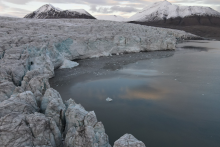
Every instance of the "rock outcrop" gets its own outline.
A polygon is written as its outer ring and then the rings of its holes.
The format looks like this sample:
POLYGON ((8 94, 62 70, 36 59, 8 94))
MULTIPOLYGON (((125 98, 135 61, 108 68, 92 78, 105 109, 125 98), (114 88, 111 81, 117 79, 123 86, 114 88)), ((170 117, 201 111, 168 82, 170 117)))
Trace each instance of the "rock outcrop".
POLYGON ((33 146, 33 136, 31 130, 27 124, 26 117, 26 115, 17 113, 11 113, 1 118, 0 119, 0 146, 3 147, 14 147, 18 146, 22 147, 27 146, 33 146))
POLYGON ((95 114, 94 111, 88 112, 79 104, 77 104, 72 100, 70 98, 70 100, 66 102, 68 106, 65 116, 66 116, 66 132, 65 130, 66 135, 65 142, 66 147, 110 147, 108 137, 105 133, 105 131, 104 127, 101 122, 98 122, 95 114))
POLYGON ((65 123, 65 116, 66 106, 65 106, 59 93, 55 90, 51 88, 49 88, 45 93, 42 99, 41 104, 41 112, 45 114, 46 117, 50 117, 53 118, 60 130, 61 131, 65 130, 64 129, 65 123))
POLYGON ((32 92, 28 91, 27 92, 21 93, 6 100, 0 103, 0 117, 5 117, 3 116, 7 115, 11 113, 15 113, 30 114, 34 113, 39 111, 36 101, 32 92))
POLYGON ((145 147, 145 144, 141 141, 137 140, 133 135, 129 134, 126 134, 124 135, 119 139, 115 142, 113 147, 145 147))
POLYGON ((10 98, 10 97, 13 93, 16 87, 12 82, 6 81, 0 81, 0 102, 4 101, 5 100, 10 98))
MULTIPOLYGON (((95 113, 86 111, 80 104, 76 104, 72 99, 64 103, 59 93, 50 87, 48 80, 54 76, 54 70, 62 66, 65 67, 68 60, 68 67, 71 67, 71 60, 103 56, 107 56, 112 54, 126 52, 135 52, 151 50, 164 50, 175 49, 175 45, 178 39, 184 39, 198 37, 181 31, 141 26, 137 25, 111 22, 107 21, 87 20, 35 20, 23 19, 0 17, 1 22, 0 27, 0 100, 0 146, 3 147, 45 146, 50 147, 60 147, 64 146, 71 147, 110 147, 107 134, 102 123, 97 120, 95 113)), ((72 64, 76 65, 75 61, 72 64)))
MULTIPOLYGON (((5 56, 1 59, 0 67, 1 65, 0 72, 0 80, 6 80, 15 84, 13 85, 19 86, 21 83, 22 79, 25 75, 29 68, 29 63, 28 65, 29 60, 29 56, 27 53, 27 52, 20 48, 14 47, 3 51, 4 54, 1 56, 5 56)), ((1 39, 3 39, 2 37, 1 39)))
POLYGON ((10 114, 0 118, 0 146, 3 147, 16 147, 37 146, 58 147, 62 146, 62 141, 61 134, 53 119, 45 117, 45 115, 39 113, 29 114, 14 113, 10 113, 10 114))
POLYGON ((59 130, 53 118, 47 117, 39 112, 39 108, 37 107, 37 103, 35 99, 34 95, 31 91, 27 91, 22 93, 10 96, 12 97, 0 103, 0 118, 1 116, 0 123, 0 146, 5 147, 10 147, 21 146, 19 147, 28 146, 43 146, 60 147, 62 144, 61 132, 59 130))

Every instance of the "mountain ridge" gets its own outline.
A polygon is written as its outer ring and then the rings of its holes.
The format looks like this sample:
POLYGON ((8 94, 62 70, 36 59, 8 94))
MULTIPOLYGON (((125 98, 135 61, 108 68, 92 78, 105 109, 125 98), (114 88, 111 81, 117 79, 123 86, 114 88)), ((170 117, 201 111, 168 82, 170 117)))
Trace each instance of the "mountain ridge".
POLYGON ((167 1, 162 1, 164 2, 157 2, 143 9, 143 10, 132 16, 128 22, 142 25, 158 27, 165 28, 175 29, 179 30, 183 30, 190 33, 207 38, 218 40, 220 40, 220 13, 208 7, 192 6, 177 6, 167 1), (179 10, 177 9, 171 9, 168 7, 174 7, 181 8, 186 11, 171 11, 174 10, 179 10), (149 9, 148 13, 142 13, 147 11, 149 9), (189 11, 193 9, 195 9, 195 11, 189 11), (167 11, 168 12, 172 13, 168 15, 167 11), (184 13, 180 13, 181 12, 186 12, 184 13), (155 12, 155 8, 157 8, 156 10, 155 12), (178 13, 174 13, 174 12, 178 12, 178 13), (159 15, 154 15, 157 14, 159 15))
POLYGON ((24 18, 42 19, 51 19, 68 18, 76 18, 93 19, 97 19, 83 9, 64 10, 57 8, 50 4, 45 4, 35 11, 26 15, 24 18))
POLYGON ((156 2, 146 7, 134 15, 129 18, 128 21, 148 22, 154 21, 158 21, 167 19, 178 18, 178 17, 183 18, 193 16, 203 16, 220 17, 220 12, 216 11, 213 9, 209 7, 197 6, 181 6, 173 4, 165 0, 165 1, 156 2))

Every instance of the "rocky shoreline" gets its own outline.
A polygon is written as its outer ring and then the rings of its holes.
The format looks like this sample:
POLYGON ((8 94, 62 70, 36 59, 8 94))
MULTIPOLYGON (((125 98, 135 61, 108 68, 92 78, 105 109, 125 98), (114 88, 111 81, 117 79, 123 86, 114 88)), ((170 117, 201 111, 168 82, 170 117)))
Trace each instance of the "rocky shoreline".
MULTIPOLYGON (((93 20, 34 20, 13 18, 1 17, 0 32, 0 92, 0 146, 5 147, 25 146, 48 147, 58 147, 62 146, 69 147, 110 147, 108 136, 105 132, 104 125, 98 121, 94 112, 88 112, 80 104, 76 104, 72 98, 64 102, 58 92, 50 87, 48 80, 54 76, 54 70, 62 66, 62 68, 69 67, 74 63, 70 60, 106 56, 122 53, 159 50, 174 50, 177 40, 199 38, 197 36, 181 31, 143 26, 132 24, 93 20), (69 61, 68 64, 64 66, 64 61, 69 61)), ((137 146, 144 147, 143 142, 139 141, 131 135, 127 134, 115 142, 114 147, 137 146)))

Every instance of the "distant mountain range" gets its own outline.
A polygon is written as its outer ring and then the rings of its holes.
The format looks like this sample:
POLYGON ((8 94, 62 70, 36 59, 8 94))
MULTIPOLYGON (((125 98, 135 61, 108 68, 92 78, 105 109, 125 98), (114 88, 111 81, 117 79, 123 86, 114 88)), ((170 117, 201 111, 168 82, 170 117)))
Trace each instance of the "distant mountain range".
POLYGON ((31 13, 26 15, 24 18, 42 19, 54 19, 71 18, 75 18, 92 19, 97 19, 94 17, 86 11, 82 9, 68 10, 62 10, 58 8, 56 8, 50 4, 45 4, 47 5, 44 5, 35 11, 31 13))
MULTIPOLYGON (((120 16, 114 15, 97 16, 97 19, 102 20, 119 21, 124 22, 128 22, 146 25, 157 26, 168 26, 172 25, 177 26, 203 25, 209 26, 210 25, 220 25, 220 12, 216 11, 210 7, 192 6, 182 6, 176 5, 171 3, 166 0, 162 1, 156 2, 146 7, 129 18, 125 18, 120 16)), ((25 16, 25 18, 46 19, 50 19, 71 18, 95 19, 96 18, 83 9, 67 10, 62 10, 53 6, 49 4, 45 4, 37 10, 25 16)))
POLYGON ((172 25, 176 26, 181 25, 181 26, 202 25, 220 25, 220 12, 216 11, 213 9, 209 7, 193 6, 182 6, 176 5, 171 3, 166 0, 158 2, 156 2, 146 7, 129 18, 124 18, 120 16, 113 15, 101 16, 97 17, 97 19, 115 21, 128 22, 147 25, 154 26, 168 26, 172 25))
POLYGON ((127 19, 121 16, 115 15, 103 15, 101 16, 97 16, 95 17, 99 20, 103 20, 116 21, 120 22, 127 21, 127 19))

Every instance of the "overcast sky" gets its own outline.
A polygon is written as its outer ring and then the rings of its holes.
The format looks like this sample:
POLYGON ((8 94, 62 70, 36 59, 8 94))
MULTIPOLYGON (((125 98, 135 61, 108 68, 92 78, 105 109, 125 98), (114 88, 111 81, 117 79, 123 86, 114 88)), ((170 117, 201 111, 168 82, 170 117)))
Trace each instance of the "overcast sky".
MULTIPOLYGON (((157 1, 162 1, 160 0, 0 0, 0 16, 4 16, 23 17, 27 14, 37 9, 43 5, 49 3, 64 10, 69 9, 84 9, 94 16, 103 15, 119 15, 125 17, 129 17, 134 14, 138 11, 150 4, 157 1)), ((208 6, 218 11, 220 11, 220 0, 167 0, 170 2, 180 5, 204 6, 208 6)))

